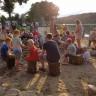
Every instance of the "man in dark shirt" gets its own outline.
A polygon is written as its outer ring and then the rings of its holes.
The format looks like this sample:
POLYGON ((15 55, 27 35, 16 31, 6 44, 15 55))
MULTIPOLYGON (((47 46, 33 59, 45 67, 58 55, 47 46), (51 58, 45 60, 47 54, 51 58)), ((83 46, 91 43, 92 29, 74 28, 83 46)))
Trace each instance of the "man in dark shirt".
POLYGON ((40 56, 40 61, 42 65, 42 69, 41 67, 40 70, 45 71, 46 69, 44 64, 44 60, 45 61, 52 63, 55 63, 59 61, 60 57, 59 51, 57 45, 57 43, 56 42, 52 40, 52 35, 50 32, 48 35, 47 33, 46 40, 46 41, 43 45, 42 55, 41 53, 40 56))
POLYGON ((12 25, 12 30, 14 31, 16 28, 16 24, 14 22, 12 25))

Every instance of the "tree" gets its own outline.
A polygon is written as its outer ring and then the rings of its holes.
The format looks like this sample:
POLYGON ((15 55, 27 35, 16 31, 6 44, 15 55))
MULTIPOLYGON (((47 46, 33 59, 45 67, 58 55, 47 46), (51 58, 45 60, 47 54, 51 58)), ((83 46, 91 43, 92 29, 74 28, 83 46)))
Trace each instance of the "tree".
POLYGON ((9 17, 12 24, 11 18, 11 15, 14 9, 15 3, 17 2, 21 5, 23 3, 25 3, 29 0, 4 0, 3 3, 3 5, 1 9, 8 13, 9 15, 9 17))
POLYGON ((35 2, 37 3, 32 4, 30 10, 27 14, 28 16, 27 15, 27 20, 31 19, 29 20, 34 22, 37 21, 39 21, 37 22, 41 21, 41 15, 39 10, 41 10, 39 8, 40 2, 35 2))
POLYGON ((1 14, 0 20, 2 24, 3 29, 5 24, 6 18, 6 17, 2 15, 1 14))
POLYGON ((20 21, 20 16, 17 12, 14 17, 14 20, 18 22, 20 21))
POLYGON ((45 21, 49 21, 50 19, 51 18, 58 15, 59 8, 54 4, 51 2, 45 1, 41 1, 43 2, 37 2, 33 4, 32 5, 29 12, 28 13, 28 17, 29 17, 31 21, 35 22, 36 21, 41 21, 42 17, 43 17, 45 21))
POLYGON ((52 18, 54 17, 58 17, 56 16, 60 14, 58 13, 59 11, 59 7, 54 4, 51 2, 46 1, 42 1, 39 6, 40 11, 42 18, 43 16, 45 20, 48 21, 52 18))

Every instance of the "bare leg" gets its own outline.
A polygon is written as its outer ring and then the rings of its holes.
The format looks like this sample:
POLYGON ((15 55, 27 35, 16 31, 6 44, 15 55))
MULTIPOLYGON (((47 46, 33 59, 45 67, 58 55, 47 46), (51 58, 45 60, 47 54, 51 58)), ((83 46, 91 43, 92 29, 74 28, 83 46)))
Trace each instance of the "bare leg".
POLYGON ((81 45, 81 40, 79 39, 77 39, 78 46, 80 49, 81 45))
POLYGON ((44 60, 40 60, 41 64, 42 64, 42 68, 45 69, 45 67, 44 60))
POLYGON ((20 61, 19 60, 15 60, 15 66, 17 70, 17 71, 21 70, 19 66, 20 61))
POLYGON ((65 56, 64 59, 64 60, 66 64, 68 64, 68 60, 65 56))

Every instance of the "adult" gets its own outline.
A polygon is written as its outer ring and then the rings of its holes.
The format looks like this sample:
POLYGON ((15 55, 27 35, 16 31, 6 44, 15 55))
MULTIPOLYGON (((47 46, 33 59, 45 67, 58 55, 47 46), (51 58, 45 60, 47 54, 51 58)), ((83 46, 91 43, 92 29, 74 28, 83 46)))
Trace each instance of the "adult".
POLYGON ((56 42, 52 40, 52 35, 50 32, 48 35, 47 33, 46 40, 46 41, 43 45, 42 53, 40 55, 40 61, 42 65, 42 69, 41 67, 40 70, 45 71, 46 71, 45 64, 44 66, 44 61, 50 62, 51 63, 55 63, 59 61, 60 57, 59 51, 57 45, 57 43, 56 42))
POLYGON ((31 33, 34 29, 34 26, 33 21, 31 24, 30 22, 29 28, 30 26, 30 31, 31 33))
POLYGON ((78 19, 76 21, 75 19, 76 25, 75 33, 76 37, 76 38, 78 45, 78 47, 81 47, 81 41, 83 33, 83 29, 81 21, 78 19))
POLYGON ((10 32, 10 25, 7 23, 6 22, 5 29, 4 30, 5 34, 9 34, 10 32))
POLYGON ((16 24, 14 22, 12 25, 12 30, 13 32, 16 28, 16 24))

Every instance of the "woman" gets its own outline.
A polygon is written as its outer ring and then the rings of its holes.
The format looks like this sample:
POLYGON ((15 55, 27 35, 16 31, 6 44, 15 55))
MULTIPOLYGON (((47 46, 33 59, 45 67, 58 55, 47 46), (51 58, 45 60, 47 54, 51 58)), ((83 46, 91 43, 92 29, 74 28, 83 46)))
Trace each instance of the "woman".
POLYGON ((78 45, 78 47, 81 47, 81 41, 83 33, 83 28, 80 20, 78 18, 76 21, 75 19, 76 25, 75 33, 76 37, 76 38, 78 45))

